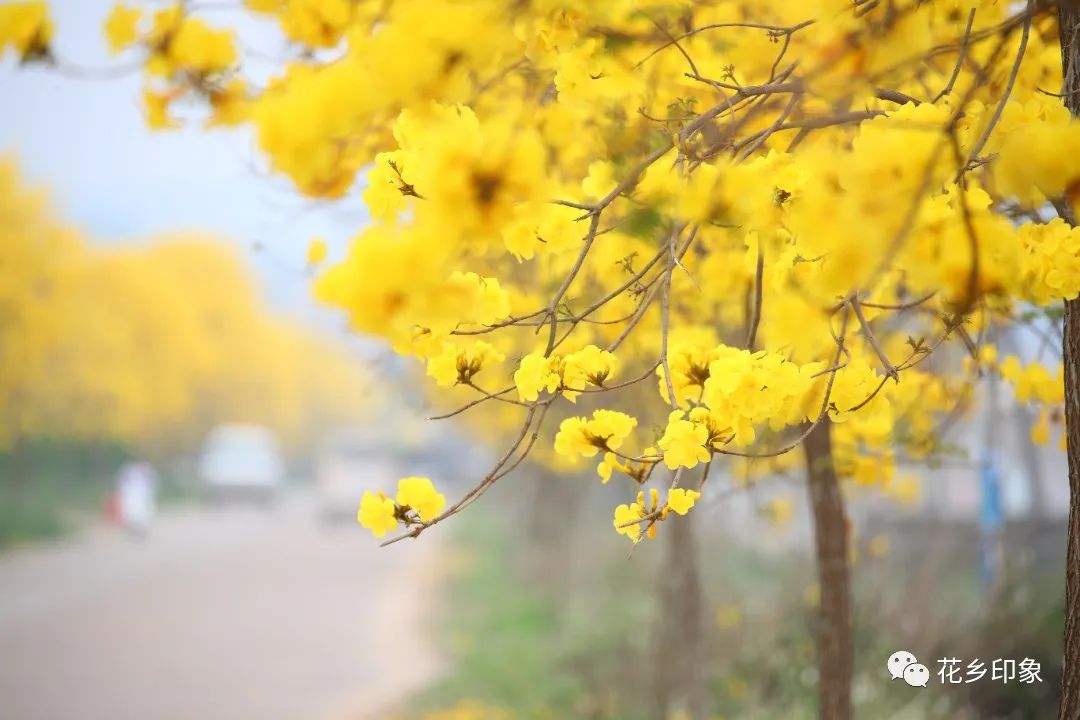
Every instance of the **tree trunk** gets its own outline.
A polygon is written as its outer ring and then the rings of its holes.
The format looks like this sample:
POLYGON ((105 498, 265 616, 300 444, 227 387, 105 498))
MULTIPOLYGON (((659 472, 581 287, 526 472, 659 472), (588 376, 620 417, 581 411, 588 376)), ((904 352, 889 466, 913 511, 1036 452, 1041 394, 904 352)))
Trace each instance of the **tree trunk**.
POLYGON ((660 569, 659 603, 656 626, 656 686, 653 696, 654 709, 652 717, 667 718, 683 713, 691 720, 705 720, 708 712, 708 694, 705 671, 706 657, 703 595, 697 555, 697 540, 694 530, 694 512, 682 517, 671 517, 658 530, 666 544, 666 558, 660 569))
POLYGON ((537 469, 528 471, 529 494, 524 513, 528 541, 521 547, 519 565, 523 570, 525 578, 535 590, 541 593, 556 613, 557 620, 561 620, 565 603, 571 598, 570 587, 572 575, 578 511, 581 502, 577 502, 580 485, 579 479, 537 469))
POLYGON ((817 658, 819 681, 819 703, 818 716, 824 720, 848 720, 852 717, 851 694, 853 655, 847 516, 834 465, 831 444, 831 423, 827 419, 814 427, 804 442, 808 475, 808 485, 814 529, 820 596, 817 636, 817 658))
MULTIPOLYGON (((1059 719, 1080 720, 1080 300, 1065 301, 1063 353, 1065 384, 1065 413, 1067 432, 1067 452, 1069 481, 1071 493, 1067 547, 1064 649, 1062 688, 1059 719)), ((1062 53, 1064 102, 1074 116, 1080 116, 1080 3, 1075 0, 1063 0, 1059 6, 1059 33, 1062 53)))
POLYGON ((1061 719, 1080 720, 1080 304, 1075 300, 1066 302, 1064 330, 1065 404, 1067 435, 1068 474, 1071 494, 1068 531, 1066 578, 1064 652, 1061 705, 1059 715, 1061 719))

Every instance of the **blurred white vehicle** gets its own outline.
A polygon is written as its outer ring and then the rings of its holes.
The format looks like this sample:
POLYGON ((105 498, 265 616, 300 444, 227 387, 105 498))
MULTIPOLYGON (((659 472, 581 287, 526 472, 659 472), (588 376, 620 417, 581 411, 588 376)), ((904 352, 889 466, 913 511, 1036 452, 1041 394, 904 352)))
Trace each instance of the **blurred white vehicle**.
POLYGON ((198 464, 199 477, 210 500, 240 499, 257 501, 268 504, 274 501, 285 479, 285 468, 274 433, 263 426, 235 424, 218 426, 207 436, 198 464))
POLYGON ((324 517, 329 520, 355 517, 361 499, 365 491, 394 493, 398 476, 398 464, 385 439, 371 429, 347 427, 338 429, 327 436, 318 450, 315 459, 315 480, 320 509, 324 517))

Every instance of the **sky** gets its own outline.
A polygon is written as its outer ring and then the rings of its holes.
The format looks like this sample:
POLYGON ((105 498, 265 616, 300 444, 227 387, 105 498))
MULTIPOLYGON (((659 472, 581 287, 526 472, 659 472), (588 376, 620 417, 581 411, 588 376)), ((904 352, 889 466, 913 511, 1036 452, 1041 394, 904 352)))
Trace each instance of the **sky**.
MULTIPOLYGON (((30 183, 48 188, 60 214, 96 242, 140 242, 159 234, 192 231, 219 236, 241 248, 256 269, 270 304, 279 310, 334 324, 339 321, 329 310, 317 308, 310 296, 304 257, 311 237, 323 237, 337 253, 368 219, 358 189, 337 203, 315 202, 300 197, 285 178, 268 171, 249 130, 203 130, 198 122, 178 131, 151 131, 144 123, 140 103, 141 76, 137 71, 112 78, 76 79, 44 67, 20 67, 10 58, 0 63, 0 155, 14 155, 30 183)), ((53 0, 50 4, 56 27, 55 51, 62 63, 84 69, 116 68, 132 62, 134 55, 109 56, 101 28, 114 0, 53 0)), ((261 56, 282 57, 286 46, 273 23, 252 20, 228 8, 205 13, 207 21, 238 26, 241 46, 255 50, 261 56)), ((273 66, 255 58, 247 68, 257 76, 268 74, 273 66)))

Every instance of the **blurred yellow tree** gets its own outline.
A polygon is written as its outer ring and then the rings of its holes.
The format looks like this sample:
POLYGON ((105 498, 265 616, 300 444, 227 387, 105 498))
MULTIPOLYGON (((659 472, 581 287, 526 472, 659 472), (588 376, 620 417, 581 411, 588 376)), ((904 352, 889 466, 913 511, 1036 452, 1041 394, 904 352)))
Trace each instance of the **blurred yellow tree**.
POLYGON ((55 219, 43 195, 24 188, 11 161, 0 162, 0 447, 7 448, 35 437, 90 442, 111 441, 159 454, 193 449, 214 424, 239 421, 260 422, 275 428, 290 448, 310 442, 322 426, 354 420, 370 411, 372 393, 363 366, 340 346, 311 331, 271 316, 262 306, 250 274, 227 243, 206 238, 171 238, 144 245, 95 247, 55 219))

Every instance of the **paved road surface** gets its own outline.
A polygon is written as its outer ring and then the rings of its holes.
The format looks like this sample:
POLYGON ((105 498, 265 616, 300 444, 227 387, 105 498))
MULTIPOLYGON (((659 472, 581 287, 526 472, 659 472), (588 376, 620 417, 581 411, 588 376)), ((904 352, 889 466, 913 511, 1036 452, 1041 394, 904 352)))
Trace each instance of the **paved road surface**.
POLYGON ((295 497, 270 513, 253 509, 185 510, 160 519, 150 538, 140 544, 111 529, 96 529, 71 542, 22 550, 0 557, 0 718, 8 720, 332 720, 376 718, 404 694, 434 677, 438 662, 424 641, 437 537, 379 549, 366 531, 349 522, 333 528, 318 521, 310 500, 295 497))

